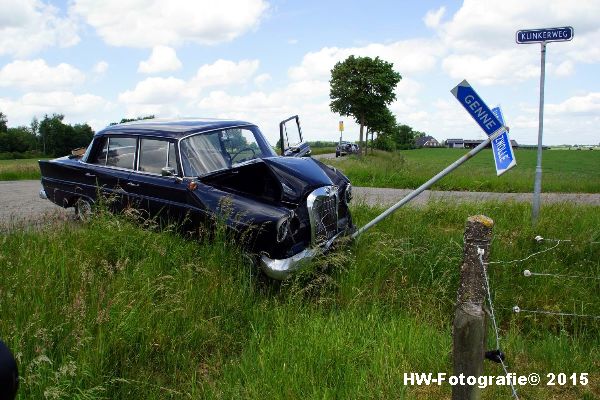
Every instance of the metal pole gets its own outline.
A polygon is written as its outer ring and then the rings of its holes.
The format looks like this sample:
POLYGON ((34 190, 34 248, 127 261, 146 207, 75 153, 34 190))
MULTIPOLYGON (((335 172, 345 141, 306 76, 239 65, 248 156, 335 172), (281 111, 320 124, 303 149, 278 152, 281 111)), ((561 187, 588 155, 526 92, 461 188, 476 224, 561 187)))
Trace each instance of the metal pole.
POLYGON ((540 87, 539 114, 538 146, 537 151, 537 161, 535 175, 532 211, 532 221, 535 226, 537 222, 540 210, 541 198, 542 162, 542 148, 543 126, 544 93, 545 71, 546 42, 541 42, 541 64, 540 87))
POLYGON ((430 187, 442 178, 471 158, 485 148, 489 143, 500 135, 507 127, 502 126, 480 144, 463 156, 440 172, 422 185, 407 195, 401 200, 355 232, 352 236, 353 240, 373 226, 387 217, 395 211, 416 197, 422 192, 430 187))

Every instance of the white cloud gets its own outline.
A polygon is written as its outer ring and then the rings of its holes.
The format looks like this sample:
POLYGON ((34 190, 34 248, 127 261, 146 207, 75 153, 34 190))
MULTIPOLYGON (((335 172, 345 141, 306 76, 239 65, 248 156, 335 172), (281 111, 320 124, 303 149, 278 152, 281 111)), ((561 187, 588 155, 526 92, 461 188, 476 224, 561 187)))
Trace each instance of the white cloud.
POLYGON ((243 60, 237 63, 227 60, 220 59, 212 64, 205 64, 198 69, 192 81, 193 85, 199 87, 224 86, 235 84, 244 83, 251 79, 259 67, 259 60, 243 60))
POLYGON ((93 72, 99 75, 101 75, 105 73, 108 69, 109 65, 106 61, 99 61, 99 62, 95 64, 93 68, 93 72))
POLYGON ((462 79, 468 76, 471 83, 480 83, 484 85, 494 85, 521 82, 528 79, 539 77, 540 67, 533 62, 535 55, 531 53, 525 53, 521 52, 517 49, 500 51, 494 55, 488 56, 469 54, 453 54, 448 56, 443 60, 442 65, 443 70, 450 76, 455 79, 462 79))
POLYGON ((430 71, 435 66, 437 58, 444 53, 443 47, 438 43, 425 39, 410 39, 387 44, 373 43, 362 47, 348 48, 326 47, 316 52, 306 53, 300 65, 289 69, 289 76, 295 80, 320 79, 329 79, 331 70, 337 62, 342 61, 351 55, 377 57, 394 64, 394 69, 402 74, 419 73, 430 71))
POLYGON ((60 113, 64 115, 71 120, 79 118, 84 120, 86 116, 95 115, 110 110, 112 107, 111 103, 99 96, 91 94, 82 94, 78 95, 68 91, 55 91, 51 92, 31 92, 24 94, 21 98, 14 100, 4 98, 0 98, 0 107, 10 119, 18 124, 28 124, 30 119, 34 116, 42 117, 45 114, 60 113))
MULTIPOLYGON (((190 110, 189 104, 197 103, 204 88, 211 87, 225 87, 231 85, 244 83, 251 80, 259 66, 258 60, 243 60, 237 63, 229 60, 218 60, 214 63, 201 66, 193 77, 187 80, 171 77, 166 78, 158 77, 147 78, 137 83, 135 88, 120 93, 118 97, 119 102, 125 105, 127 116, 136 116, 150 114, 167 117, 179 115, 186 110, 190 110)), ((267 73, 258 81, 270 78, 267 73)), ((224 109, 232 109, 232 104, 224 106, 224 109)), ((191 115, 195 113, 196 109, 192 109, 191 115)), ((217 90, 213 96, 219 96, 217 90)))
POLYGON ((120 102, 127 104, 152 104, 157 105, 173 103, 182 99, 189 95, 188 86, 184 80, 171 77, 166 78, 152 77, 137 83, 135 89, 126 91, 119 94, 118 98, 120 102))
POLYGON ((501 7, 490 8, 490 3, 472 0, 466 0, 461 7, 448 22, 437 25, 436 29, 439 39, 448 48, 448 55, 443 62, 444 70, 453 78, 468 76, 481 83, 490 85, 516 83, 539 76, 539 45, 516 45, 515 40, 516 30, 555 26, 575 25, 575 37, 572 42, 551 44, 547 47, 551 50, 553 63, 558 67, 548 70, 557 76, 567 76, 573 73, 574 61, 590 63, 600 61, 600 27, 597 22, 597 17, 600 13, 600 2, 594 1, 568 2, 557 0, 534 0, 524 2, 520 0, 505 0, 501 7))
POLYGON ((222 0, 217 2, 208 0, 172 0, 167 2, 158 0, 108 0, 99 2, 95 0, 74 0, 72 10, 86 20, 108 44, 119 46, 142 47, 152 47, 158 45, 176 45, 187 42, 209 45, 232 40, 257 26, 268 8, 268 4, 263 0, 222 0))
POLYGON ((574 63, 570 60, 565 60, 560 64, 555 67, 553 65, 552 69, 552 73, 557 76, 562 77, 569 76, 573 74, 574 70, 574 63))
POLYGON ((435 10, 432 10, 428 11, 423 19, 424 22, 426 26, 430 28, 434 28, 438 27, 445 13, 446 9, 444 6, 443 6, 438 9, 434 11, 435 10))
POLYGON ((265 73, 259 75, 254 78, 254 83, 259 87, 264 85, 264 84, 272 79, 270 75, 271 74, 265 73))
POLYGON ((591 92, 584 95, 570 97, 562 102, 555 104, 547 104, 546 107, 548 114, 572 114, 587 115, 594 114, 599 117, 600 113, 600 92, 591 92))
POLYGON ((56 46, 65 47, 72 46, 79 42, 76 23, 70 18, 60 16, 57 8, 42 1, 36 0, 3 0, 1 4, 0 23, 0 55, 6 54, 20 57, 24 57, 48 47, 56 46))
POLYGON ((153 49, 149 59, 145 61, 140 62, 138 68, 138 72, 145 73, 156 73, 168 71, 173 71, 179 69, 182 65, 176 54, 175 50, 169 46, 155 46, 153 49))
POLYGON ((65 63, 61 63, 54 67, 48 66, 44 59, 37 59, 36 60, 26 61, 16 60, 4 66, 0 71, 0 87, 15 87, 23 89, 46 90, 55 90, 61 88, 71 87, 82 83, 85 79, 85 75, 75 67, 65 63))

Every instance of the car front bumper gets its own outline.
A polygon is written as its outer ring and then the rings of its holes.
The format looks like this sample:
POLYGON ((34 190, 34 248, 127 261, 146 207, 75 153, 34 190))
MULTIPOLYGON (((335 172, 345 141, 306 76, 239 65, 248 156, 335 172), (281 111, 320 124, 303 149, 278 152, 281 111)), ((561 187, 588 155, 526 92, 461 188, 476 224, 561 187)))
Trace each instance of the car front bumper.
POLYGON ((270 259, 266 254, 261 255, 260 261, 261 267, 266 274, 271 278, 277 280, 282 280, 288 277, 292 273, 300 269, 303 264, 314 258, 314 257, 327 251, 333 244, 337 240, 341 237, 346 235, 349 231, 345 230, 338 233, 326 242, 318 247, 307 248, 296 254, 288 258, 282 259, 270 259))

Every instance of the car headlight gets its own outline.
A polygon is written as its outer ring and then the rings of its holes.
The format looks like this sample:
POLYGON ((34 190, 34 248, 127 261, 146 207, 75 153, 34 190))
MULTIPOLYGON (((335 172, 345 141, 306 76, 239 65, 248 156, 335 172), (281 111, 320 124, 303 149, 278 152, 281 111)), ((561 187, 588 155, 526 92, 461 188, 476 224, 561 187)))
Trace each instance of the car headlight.
POLYGON ((348 183, 345 189, 344 194, 344 200, 346 204, 349 204, 352 199, 352 187, 350 183, 348 183))
POLYGON ((290 223, 290 218, 291 217, 287 216, 280 219, 277 224, 277 230, 276 239, 278 243, 280 243, 284 241, 287 237, 289 233, 290 223))

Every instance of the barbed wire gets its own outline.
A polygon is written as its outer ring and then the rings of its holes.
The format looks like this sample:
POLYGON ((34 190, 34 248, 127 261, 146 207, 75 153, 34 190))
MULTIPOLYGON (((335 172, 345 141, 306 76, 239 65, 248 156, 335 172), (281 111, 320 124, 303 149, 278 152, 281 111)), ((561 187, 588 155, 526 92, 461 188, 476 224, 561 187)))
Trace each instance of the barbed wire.
MULTIPOLYGON (((487 298, 496 339, 496 350, 500 351, 500 338, 498 326, 496 321, 489 282, 486 265, 483 260, 483 256, 485 253, 485 249, 478 247, 477 252, 478 256, 483 272, 485 284, 485 288, 487 293, 487 298)), ((499 360, 506 375, 506 376, 510 375, 508 369, 504 362, 504 358, 500 353, 496 359, 499 360)), ((517 392, 511 381, 510 384, 513 398, 519 400, 517 392)))
MULTIPOLYGON (((500 346, 500 337, 495 315, 486 265, 495 264, 511 264, 524 262, 535 256, 554 250, 562 243, 573 241, 570 239, 554 239, 544 238, 538 235, 533 239, 540 243, 544 241, 551 242, 556 242, 553 246, 533 253, 524 258, 505 261, 494 261, 486 263, 483 261, 484 249, 477 246, 477 253, 483 271, 488 304, 489 304, 490 314, 496 338, 496 349, 501 355, 500 346)), ((600 319, 600 316, 593 315, 561 312, 555 312, 543 310, 532 310, 522 309, 518 306, 514 306, 511 310, 515 313, 525 312, 527 313, 549 315, 590 318, 595 319, 600 319)), ((571 275, 556 274, 541 272, 533 272, 524 269, 523 273, 525 277, 537 276, 578 279, 600 279, 600 277, 571 275)), ((502 356, 495 357, 501 364, 505 374, 508 376, 509 372, 502 356)), ((512 398, 519 400, 517 392, 513 384, 511 383, 512 398)), ((598 244, 598 241, 590 241, 589 244, 598 244)))
POLYGON ((526 269, 522 272, 525 277, 538 276, 542 276, 553 277, 562 278, 583 279, 591 279, 600 280, 600 277, 596 276, 592 276, 570 275, 557 274, 549 273, 533 272, 531 271, 526 269))
POLYGON ((571 313, 561 312, 557 312, 542 310, 534 310, 522 309, 517 305, 511 309, 507 308, 501 308, 504 309, 511 310, 515 313, 519 313, 523 312, 528 313, 548 315, 564 316, 579 317, 596 319, 600 319, 600 315, 583 314, 571 313))
POLYGON ((514 263, 523 262, 531 258, 532 257, 552 250, 559 246, 563 241, 559 239, 555 245, 551 247, 531 254, 524 258, 507 261, 492 261, 487 263, 488 265, 495 264, 510 264, 514 263))
MULTIPOLYGON (((544 238, 538 235, 533 238, 536 242, 540 243, 544 241, 557 243, 553 246, 533 253, 524 258, 511 260, 497 261, 491 261, 487 263, 488 265, 495 264, 509 264, 522 262, 526 261, 535 256, 541 254, 548 252, 558 247, 561 243, 570 242, 574 241, 571 239, 562 239, 544 238)), ((585 243, 596 244, 600 243, 600 241, 590 241, 585 243)))

